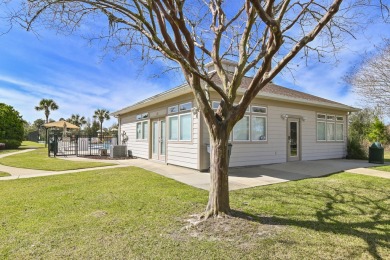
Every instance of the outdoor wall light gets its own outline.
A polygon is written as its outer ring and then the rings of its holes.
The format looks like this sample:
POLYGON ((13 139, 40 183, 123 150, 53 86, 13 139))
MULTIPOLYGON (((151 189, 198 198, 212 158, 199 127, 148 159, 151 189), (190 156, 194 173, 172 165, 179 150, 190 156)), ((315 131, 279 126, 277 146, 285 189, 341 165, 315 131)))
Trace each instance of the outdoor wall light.
POLYGON ((282 114, 281 117, 282 119, 286 120, 289 116, 286 114, 282 114))
POLYGON ((197 116, 199 111, 199 108, 197 107, 193 107, 191 110, 193 114, 193 115, 197 116))

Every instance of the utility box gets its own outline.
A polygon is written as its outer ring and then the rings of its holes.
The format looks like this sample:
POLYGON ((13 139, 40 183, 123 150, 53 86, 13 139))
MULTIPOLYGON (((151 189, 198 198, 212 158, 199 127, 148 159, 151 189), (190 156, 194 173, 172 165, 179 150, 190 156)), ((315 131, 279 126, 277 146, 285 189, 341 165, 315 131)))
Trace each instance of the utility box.
POLYGON ((113 158, 122 158, 127 156, 127 145, 111 145, 110 150, 110 157, 113 158))
POLYGON ((99 156, 107 156, 107 149, 99 149, 99 156))
POLYGON ((369 148, 369 163, 371 163, 384 164, 384 149, 380 143, 378 142, 374 142, 369 148))

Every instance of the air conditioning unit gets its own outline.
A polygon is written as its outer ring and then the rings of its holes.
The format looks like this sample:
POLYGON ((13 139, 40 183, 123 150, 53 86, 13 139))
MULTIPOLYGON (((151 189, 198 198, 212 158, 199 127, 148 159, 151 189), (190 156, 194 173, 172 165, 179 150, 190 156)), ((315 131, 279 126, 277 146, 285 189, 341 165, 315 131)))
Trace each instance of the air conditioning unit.
POLYGON ((107 149, 99 149, 99 156, 107 156, 107 149))

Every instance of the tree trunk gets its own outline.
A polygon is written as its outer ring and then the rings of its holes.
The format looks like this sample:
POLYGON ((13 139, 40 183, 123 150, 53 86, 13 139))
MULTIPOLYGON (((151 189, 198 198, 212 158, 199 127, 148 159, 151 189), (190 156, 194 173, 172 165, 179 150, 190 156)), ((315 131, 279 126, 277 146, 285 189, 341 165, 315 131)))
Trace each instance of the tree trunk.
POLYGON ((208 204, 206 209, 205 218, 211 217, 222 216, 220 215, 230 214, 229 196, 228 175, 228 142, 229 136, 228 132, 226 128, 221 127, 217 136, 211 138, 211 145, 210 149, 211 155, 210 164, 210 186, 209 199, 208 204))

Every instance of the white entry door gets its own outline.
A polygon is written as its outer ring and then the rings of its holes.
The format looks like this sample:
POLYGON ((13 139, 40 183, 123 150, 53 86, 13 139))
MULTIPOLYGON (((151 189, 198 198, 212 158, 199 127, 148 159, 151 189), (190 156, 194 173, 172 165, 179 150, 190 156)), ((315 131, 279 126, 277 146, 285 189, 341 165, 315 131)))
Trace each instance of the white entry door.
POLYGON ((156 120, 152 121, 152 158, 158 160, 164 161, 165 163, 166 157, 166 124, 165 120, 159 119, 160 120, 156 120))
POLYGON ((289 118, 287 122, 287 160, 290 161, 296 161, 300 160, 301 151, 300 138, 300 121, 299 119, 289 118))

